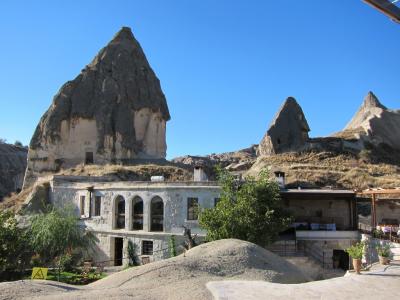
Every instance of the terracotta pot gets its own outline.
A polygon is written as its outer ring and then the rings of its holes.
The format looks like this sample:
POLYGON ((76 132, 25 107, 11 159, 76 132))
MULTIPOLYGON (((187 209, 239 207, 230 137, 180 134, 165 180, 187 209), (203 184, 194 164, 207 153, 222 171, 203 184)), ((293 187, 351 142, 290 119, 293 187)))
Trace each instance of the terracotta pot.
POLYGON ((379 256, 379 260, 380 264, 384 265, 388 265, 390 263, 390 259, 387 257, 379 256))
POLYGON ((360 274, 361 268, 361 259, 357 259, 353 258, 353 267, 356 273, 359 274, 360 274))

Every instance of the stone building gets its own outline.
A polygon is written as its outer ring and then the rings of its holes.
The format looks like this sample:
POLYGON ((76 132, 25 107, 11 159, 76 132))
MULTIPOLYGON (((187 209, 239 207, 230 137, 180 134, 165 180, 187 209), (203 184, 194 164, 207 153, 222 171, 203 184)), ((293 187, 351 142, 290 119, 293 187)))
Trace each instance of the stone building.
MULTIPOLYGON (((171 236, 175 237, 177 246, 185 241, 184 230, 188 227, 200 242, 207 234, 200 229, 197 218, 197 208, 211 208, 215 206, 219 198, 221 190, 217 182, 208 181, 202 169, 197 167, 194 173, 194 181, 180 182, 165 182, 162 177, 153 177, 152 181, 122 182, 110 181, 107 177, 73 176, 53 175, 49 188, 50 202, 57 207, 64 207, 72 205, 84 225, 97 236, 99 241, 92 258, 96 262, 105 262, 109 265, 128 264, 128 243, 132 242, 136 247, 136 253, 140 262, 149 262, 169 257, 169 243, 171 236)), ((294 216, 295 233, 289 243, 294 245, 294 251, 302 250, 323 264, 332 264, 332 257, 336 251, 346 258, 343 250, 360 238, 357 229, 357 217, 355 209, 355 195, 353 191, 339 190, 312 190, 284 189, 284 174, 280 173, 281 196, 284 205, 294 216)))
POLYGON ((111 182, 101 177, 53 176, 50 186, 50 202, 57 207, 64 207, 72 205, 81 218, 82 223, 98 238, 97 248, 93 256, 94 262, 105 262, 109 265, 119 265, 128 263, 127 256, 128 242, 131 241, 136 247, 136 252, 140 261, 153 261, 169 257, 169 240, 172 235, 176 236, 177 246, 184 241, 184 228, 190 229, 192 234, 197 235, 200 240, 204 238, 205 232, 200 230, 197 218, 197 207, 206 208, 214 207, 220 192, 220 188, 215 182, 203 181, 181 182, 165 182, 155 177, 155 181, 143 182, 111 182))
POLYGON ((75 79, 64 84, 55 96, 51 105, 38 124, 29 146, 28 163, 24 186, 30 186, 40 174, 47 172, 51 173, 56 172, 62 168, 69 168, 82 163, 88 164, 129 163, 138 159, 165 159, 166 153, 166 123, 170 118, 168 107, 158 79, 150 66, 142 49, 129 28, 123 27, 114 37, 109 44, 100 51, 90 64, 85 67, 75 79))

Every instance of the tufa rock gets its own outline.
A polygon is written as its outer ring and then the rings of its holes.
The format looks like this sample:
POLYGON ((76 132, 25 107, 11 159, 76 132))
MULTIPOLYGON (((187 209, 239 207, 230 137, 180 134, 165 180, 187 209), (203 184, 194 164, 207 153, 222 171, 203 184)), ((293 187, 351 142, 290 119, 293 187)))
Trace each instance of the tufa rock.
POLYGON ((18 192, 22 189, 23 180, 27 162, 27 148, 4 143, 0 143, 0 201, 6 196, 13 192, 18 192))
POLYGON ((390 110, 380 103, 377 97, 370 91, 365 98, 361 106, 350 122, 346 126, 342 134, 347 133, 352 133, 355 137, 367 142, 371 143, 376 146, 381 144, 385 144, 395 149, 400 149, 400 111, 390 110))
POLYGON ((50 107, 42 117, 37 127, 30 143, 25 184, 31 184, 40 172, 54 172, 62 168, 68 168, 81 163, 94 163, 98 164, 115 163, 128 163, 135 159, 164 159, 166 155, 166 123, 170 118, 166 99, 161 89, 159 81, 149 64, 141 47, 128 27, 123 27, 114 37, 110 43, 100 51, 90 64, 85 67, 75 79, 64 84, 54 98, 50 107))
POLYGON ((306 119, 300 106, 293 97, 289 97, 284 103, 275 117, 267 132, 259 144, 258 155, 270 155, 287 152, 298 151, 307 144, 309 138, 308 133, 310 130, 306 119))

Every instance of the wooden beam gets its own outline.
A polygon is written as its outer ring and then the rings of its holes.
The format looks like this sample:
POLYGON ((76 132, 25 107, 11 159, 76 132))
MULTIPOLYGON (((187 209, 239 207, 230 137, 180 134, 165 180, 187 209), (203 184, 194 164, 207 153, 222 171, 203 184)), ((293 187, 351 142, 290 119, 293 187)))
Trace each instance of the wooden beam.
POLYGON ((369 189, 359 192, 357 192, 357 195, 371 195, 375 194, 378 195, 382 194, 399 195, 400 197, 400 188, 397 188, 393 189, 369 189))
POLYGON ((400 23, 400 8, 395 5, 390 1, 386 0, 362 0, 366 3, 370 5, 393 20, 394 21, 398 23, 400 23))

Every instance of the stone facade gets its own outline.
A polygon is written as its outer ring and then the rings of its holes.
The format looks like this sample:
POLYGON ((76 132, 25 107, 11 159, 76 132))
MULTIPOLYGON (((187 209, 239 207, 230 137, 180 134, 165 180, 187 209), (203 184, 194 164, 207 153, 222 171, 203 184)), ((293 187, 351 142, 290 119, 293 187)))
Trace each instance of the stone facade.
POLYGON ((54 206, 59 207, 73 206, 77 214, 81 214, 81 220, 98 238, 97 248, 92 258, 98 262, 106 262, 110 265, 116 264, 116 239, 123 238, 123 264, 127 264, 127 253, 128 241, 132 241, 136 246, 138 258, 147 257, 151 261, 169 257, 169 241, 171 236, 175 235, 177 247, 184 241, 183 235, 184 227, 191 229, 192 234, 197 234, 199 239, 203 239, 206 233, 199 228, 198 220, 188 220, 188 207, 190 198, 197 198, 199 207, 204 208, 213 207, 220 193, 220 187, 214 182, 109 182, 96 180, 86 177, 54 176, 51 182, 50 199, 54 206), (152 204, 154 199, 162 199, 162 229, 152 230, 152 204), (134 229, 134 204, 138 201, 143 201, 143 229, 138 230, 134 229), (152 242, 152 255, 144 254, 143 248, 143 241, 152 242), (124 201, 123 222, 116 220, 122 216, 118 210, 118 201, 124 201), (95 205, 96 197, 100 200, 100 211, 97 217, 95 205), (117 222, 124 223, 121 229, 117 227, 117 222))

